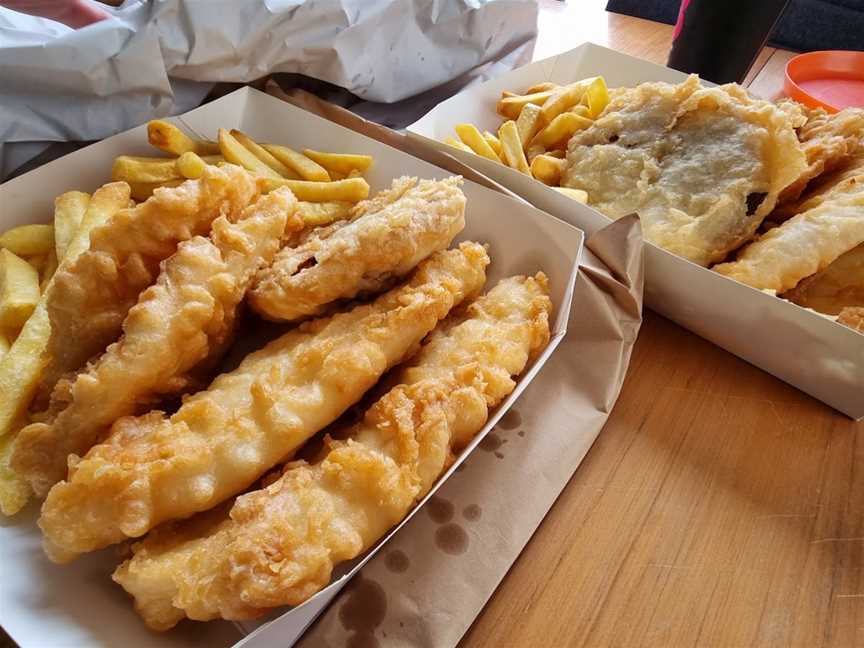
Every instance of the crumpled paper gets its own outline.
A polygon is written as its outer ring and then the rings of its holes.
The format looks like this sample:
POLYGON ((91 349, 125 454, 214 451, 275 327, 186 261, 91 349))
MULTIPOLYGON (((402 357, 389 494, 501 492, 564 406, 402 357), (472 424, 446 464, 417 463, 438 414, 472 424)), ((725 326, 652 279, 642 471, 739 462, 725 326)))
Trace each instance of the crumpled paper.
POLYGON ((463 76, 487 62, 500 60, 532 40, 536 34, 537 5, 533 0, 243 0, 126 0, 121 7, 103 7, 112 17, 76 31, 57 23, 0 8, 0 144, 15 144, 16 151, 0 151, 0 170, 4 175, 45 147, 44 142, 97 140, 155 118, 184 112, 198 105, 216 82, 250 82, 273 73, 297 73, 334 84, 367 101, 392 104, 463 76))
MULTIPOLYGON (((644 253, 638 218, 631 216, 617 220, 588 238, 576 283, 573 308, 564 340, 511 410, 417 516, 401 529, 341 591, 295 646, 303 648, 358 646, 443 648, 457 645, 533 534, 599 434, 620 393, 642 320, 644 253)), ((504 193, 513 193, 449 155, 416 142, 297 89, 285 91, 272 82, 266 88, 270 94, 504 193)))

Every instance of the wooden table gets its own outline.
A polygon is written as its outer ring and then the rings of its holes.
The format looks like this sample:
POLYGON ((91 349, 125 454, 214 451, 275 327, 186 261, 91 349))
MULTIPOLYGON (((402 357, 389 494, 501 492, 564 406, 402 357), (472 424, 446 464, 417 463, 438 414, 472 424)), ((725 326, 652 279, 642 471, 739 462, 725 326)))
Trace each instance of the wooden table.
MULTIPOLYGON (((864 447, 856 437, 864 429, 811 398, 651 312, 647 312, 624 389, 606 427, 564 492, 464 640, 462 646, 530 647, 741 646, 864 646, 864 447)), ((672 27, 603 12, 603 0, 543 1, 536 58, 544 58, 588 40, 659 63, 666 62, 672 27)), ((765 97, 781 89, 783 67, 791 54, 766 47, 746 82, 765 97)))

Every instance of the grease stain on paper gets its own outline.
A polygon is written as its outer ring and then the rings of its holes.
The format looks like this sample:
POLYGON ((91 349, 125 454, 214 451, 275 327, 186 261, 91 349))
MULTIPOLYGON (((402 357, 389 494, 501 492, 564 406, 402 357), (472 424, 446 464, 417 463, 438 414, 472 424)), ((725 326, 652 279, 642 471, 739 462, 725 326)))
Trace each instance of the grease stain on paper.
POLYGON ((502 441, 500 437, 492 431, 483 438, 479 444, 479 448, 487 452, 494 452, 502 445, 502 441))
POLYGON ((518 411, 512 409, 505 413, 497 425, 505 430, 513 430, 520 426, 522 422, 522 418, 518 411))
POLYGON ((453 523, 448 523, 438 528, 435 535, 435 544, 441 551, 450 555, 459 555, 465 553, 468 547, 469 541, 468 535, 460 525, 453 523))
POLYGON ((402 551, 397 549, 386 553, 385 558, 385 566, 390 572, 397 573, 404 573, 410 566, 410 560, 406 554, 402 551))
POLYGON ((339 619, 344 629, 351 632, 346 645, 350 648, 378 648, 380 644, 374 633, 376 628, 384 621, 387 610, 387 601, 386 594, 382 586, 374 581, 364 578, 362 574, 357 574, 346 588, 347 592, 344 601, 339 609, 339 619))
POLYGON ((482 508, 476 504, 472 504, 465 507, 462 512, 463 518, 470 522, 476 521, 480 519, 482 515, 482 508))
POLYGON ((442 524, 450 521, 454 515, 454 505, 449 501, 437 496, 432 496, 426 503, 425 507, 430 518, 438 524, 442 524))

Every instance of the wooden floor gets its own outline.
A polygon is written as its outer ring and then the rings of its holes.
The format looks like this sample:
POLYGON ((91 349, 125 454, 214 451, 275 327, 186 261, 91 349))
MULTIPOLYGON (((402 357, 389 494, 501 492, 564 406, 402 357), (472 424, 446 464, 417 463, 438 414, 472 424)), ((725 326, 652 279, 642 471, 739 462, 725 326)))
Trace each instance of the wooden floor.
MULTIPOLYGON (((647 313, 621 397, 600 437, 526 549, 464 639, 462 646, 627 647, 864 646, 864 444, 857 439, 864 429, 811 398, 652 313, 647 313)), ((537 58, 544 58, 588 40, 660 63, 666 60, 672 27, 603 12, 603 2, 543 0, 537 58)), ((771 98, 782 89, 783 68, 791 53, 766 47, 747 79, 752 91, 771 98)))

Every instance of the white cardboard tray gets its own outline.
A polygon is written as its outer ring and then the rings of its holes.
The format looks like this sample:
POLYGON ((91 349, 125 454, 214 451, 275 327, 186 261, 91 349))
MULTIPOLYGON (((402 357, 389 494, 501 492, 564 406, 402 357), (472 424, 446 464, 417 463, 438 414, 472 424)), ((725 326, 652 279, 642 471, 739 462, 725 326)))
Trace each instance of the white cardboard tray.
MULTIPOLYGON (((41 536, 35 524, 35 505, 12 520, 0 519, 0 625, 23 648, 111 647, 140 648, 175 646, 239 646, 260 648, 291 645, 360 567, 401 527, 401 523, 368 553, 339 570, 332 584, 309 601, 289 611, 278 611, 264 621, 239 624, 186 622, 165 634, 149 632, 133 610, 131 599, 108 577, 118 561, 111 548, 84 557, 67 566, 52 565, 41 551, 41 536)), ((574 283, 582 252, 583 232, 518 200, 467 181, 463 188, 467 197, 466 228, 457 240, 477 240, 488 244, 492 262, 488 270, 487 288, 505 276, 542 270, 549 276, 553 303, 553 337, 547 348, 522 374, 513 393, 491 415, 485 427, 431 491, 429 497, 449 477, 526 388, 564 336, 572 302, 574 283)), ((451 174, 409 155, 250 88, 244 88, 175 119, 180 126, 214 140, 218 127, 239 128, 258 140, 331 151, 373 154, 375 162, 367 176, 373 191, 388 187, 393 178, 408 174, 426 178, 444 178, 451 174)), ((109 179, 113 158, 120 154, 155 155, 148 143, 145 125, 77 151, 0 186, 0 230, 22 223, 45 222, 52 216, 54 196, 73 189, 92 191, 109 179)), ((402 524, 421 508, 425 498, 402 524)))
MULTIPOLYGON (((709 271, 647 242, 645 300, 649 307, 710 341, 857 420, 864 417, 864 336, 793 304, 709 271)), ((490 81, 469 88, 437 106, 407 129, 410 137, 426 145, 446 152, 528 200, 531 204, 592 234, 610 221, 596 209, 577 203, 537 181, 508 167, 443 144, 441 140, 454 134, 454 126, 461 122, 474 122, 479 128, 496 132, 502 120, 494 110, 503 90, 519 91, 542 81, 566 83, 594 75, 603 75, 609 86, 630 86, 649 81, 681 82, 687 75, 588 42, 566 53, 519 68, 490 81)))

